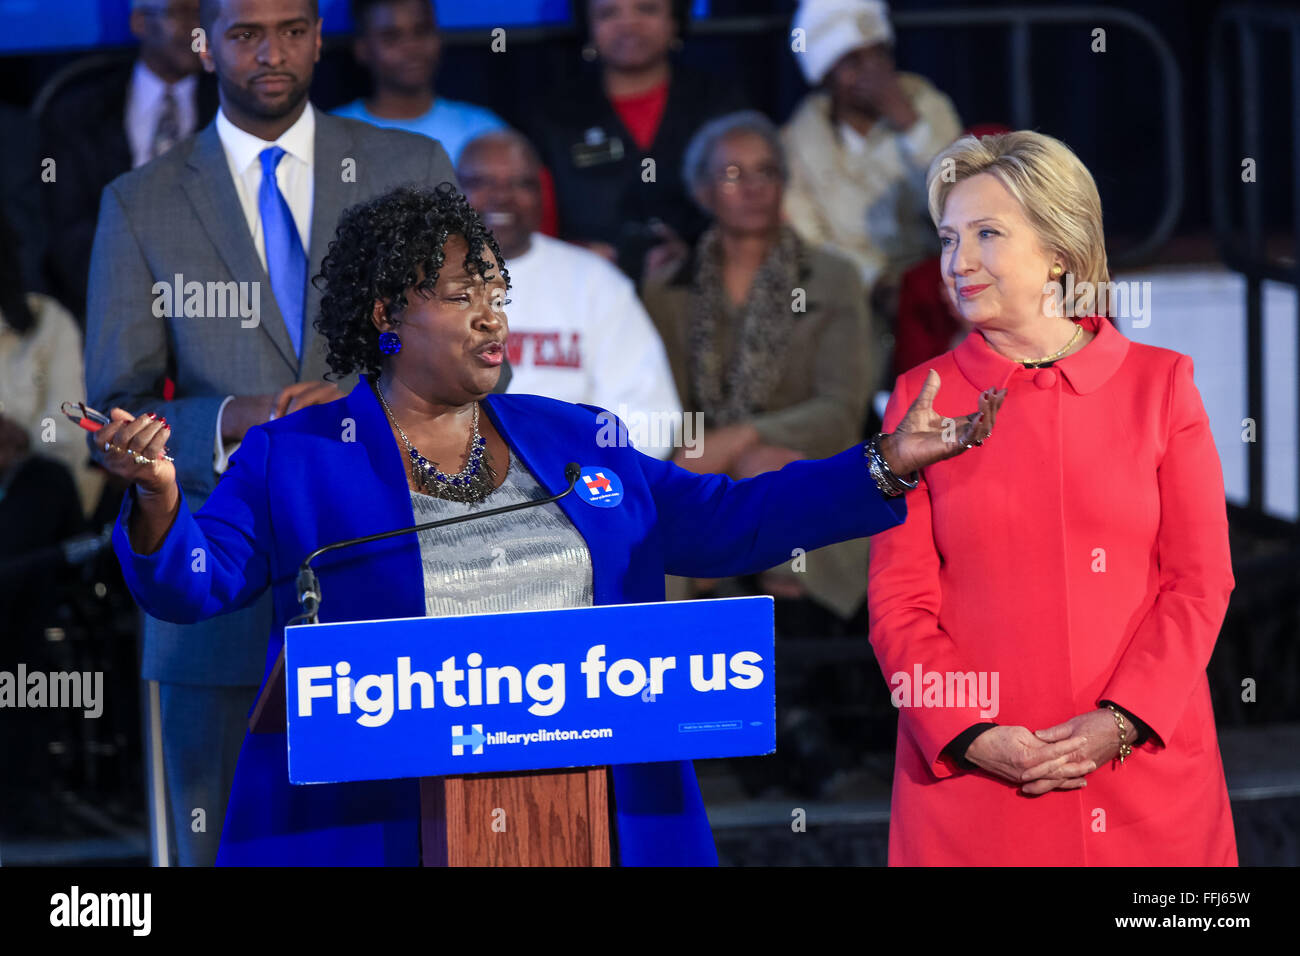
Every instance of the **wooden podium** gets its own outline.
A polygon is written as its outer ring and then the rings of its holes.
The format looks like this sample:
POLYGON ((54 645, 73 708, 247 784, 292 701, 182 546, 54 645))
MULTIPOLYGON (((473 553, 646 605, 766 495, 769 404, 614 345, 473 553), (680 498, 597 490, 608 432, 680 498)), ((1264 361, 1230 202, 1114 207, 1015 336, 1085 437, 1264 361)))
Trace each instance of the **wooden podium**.
POLYGON ((606 767, 519 773, 420 778, 422 866, 610 866, 610 817, 606 767))
MULTIPOLYGON (((611 865, 611 823, 607 767, 593 767, 556 770, 419 778, 421 860, 423 866, 586 866, 607 867, 611 865)), ((250 716, 249 725, 252 733, 286 733, 285 657, 282 650, 250 716)))

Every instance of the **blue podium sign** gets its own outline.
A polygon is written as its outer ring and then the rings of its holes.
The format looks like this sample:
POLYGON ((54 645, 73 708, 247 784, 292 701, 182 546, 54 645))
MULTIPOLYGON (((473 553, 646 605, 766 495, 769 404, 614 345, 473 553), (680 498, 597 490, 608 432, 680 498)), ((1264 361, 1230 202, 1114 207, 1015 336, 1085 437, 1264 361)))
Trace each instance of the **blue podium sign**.
POLYGON ((294 784, 321 783, 770 754, 775 751, 774 619, 772 598, 762 596, 464 616, 300 625, 285 628, 285 658, 289 776, 294 784))

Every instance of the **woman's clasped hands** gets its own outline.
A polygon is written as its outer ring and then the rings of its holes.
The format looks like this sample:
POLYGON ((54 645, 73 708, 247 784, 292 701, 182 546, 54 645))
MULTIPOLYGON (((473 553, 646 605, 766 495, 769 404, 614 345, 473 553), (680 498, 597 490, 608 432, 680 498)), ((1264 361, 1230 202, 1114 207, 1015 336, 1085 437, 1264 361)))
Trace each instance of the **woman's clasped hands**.
POLYGON ((1087 786, 1086 777, 1104 763, 1118 756, 1120 748, 1119 730, 1113 715, 1108 709, 1097 709, 1076 716, 1067 721, 1048 728, 1032 731, 1023 726, 997 726, 982 733, 969 745, 964 757, 987 772, 1018 785, 1022 793, 1035 797, 1053 790, 1072 790, 1087 786))

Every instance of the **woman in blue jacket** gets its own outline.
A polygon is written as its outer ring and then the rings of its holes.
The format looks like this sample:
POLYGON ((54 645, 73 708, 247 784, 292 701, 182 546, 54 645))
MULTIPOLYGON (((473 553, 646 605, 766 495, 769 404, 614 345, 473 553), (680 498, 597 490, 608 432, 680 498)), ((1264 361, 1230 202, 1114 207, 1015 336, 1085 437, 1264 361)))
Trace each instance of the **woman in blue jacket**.
MULTIPOLYGON (((286 622, 297 613, 296 570, 306 554, 327 543, 557 493, 567 487, 565 463, 583 465, 575 491, 556 503, 331 552, 317 562, 323 622, 660 601, 666 574, 712 578, 756 572, 787 560, 795 547, 811 550, 903 522, 906 474, 979 444, 990 434, 1001 394, 982 395, 978 412, 957 421, 956 437, 929 405, 938 388, 937 372, 895 432, 826 459, 797 462, 747 481, 697 474, 637 452, 608 411, 530 395, 492 394, 503 364, 508 276, 495 241, 463 198, 446 183, 436 191, 403 188, 345 212, 322 268, 323 295, 317 327, 327 338, 333 374, 362 373, 350 395, 251 429, 203 508, 191 515, 165 453, 170 427, 150 414, 135 418, 118 408, 98 437, 108 468, 135 484, 123 503, 112 539, 129 587, 145 611, 184 624, 244 606, 272 587, 277 617, 267 651, 267 671, 280 652, 286 622), (518 570, 505 585, 486 568, 503 558, 518 570), (601 477, 623 493, 611 505, 601 477)), ((289 784, 284 734, 249 734, 243 744, 222 836, 218 864, 418 864, 418 783, 398 780, 293 787, 289 784)), ((717 863, 713 842, 691 762, 613 767, 618 855, 622 865, 717 863)))

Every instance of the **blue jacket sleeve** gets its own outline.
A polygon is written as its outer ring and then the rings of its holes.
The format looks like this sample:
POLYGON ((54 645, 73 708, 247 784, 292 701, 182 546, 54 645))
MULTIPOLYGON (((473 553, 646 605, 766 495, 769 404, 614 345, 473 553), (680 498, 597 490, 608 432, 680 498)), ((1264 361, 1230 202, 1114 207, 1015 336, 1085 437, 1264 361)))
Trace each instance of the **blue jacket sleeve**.
POLYGON ((191 513, 182 491, 180 509, 161 545, 152 554, 139 554, 132 549, 126 529, 135 498, 134 487, 125 496, 111 538, 127 584, 140 606, 153 617, 181 624, 189 624, 244 607, 253 602, 270 584, 270 528, 267 486, 268 437, 261 428, 250 429, 209 498, 197 513, 191 513))
POLYGON ((690 577, 721 577, 756 573, 789 561, 795 549, 812 550, 854 538, 868 536, 903 523, 906 516, 905 496, 885 498, 871 479, 861 443, 829 458, 791 462, 780 470, 742 480, 714 474, 697 475, 670 462, 642 456, 641 465, 654 497, 665 554, 665 573, 690 577))

